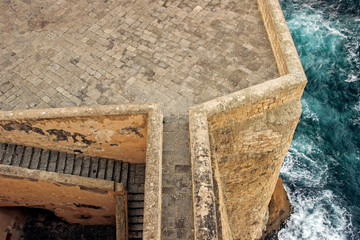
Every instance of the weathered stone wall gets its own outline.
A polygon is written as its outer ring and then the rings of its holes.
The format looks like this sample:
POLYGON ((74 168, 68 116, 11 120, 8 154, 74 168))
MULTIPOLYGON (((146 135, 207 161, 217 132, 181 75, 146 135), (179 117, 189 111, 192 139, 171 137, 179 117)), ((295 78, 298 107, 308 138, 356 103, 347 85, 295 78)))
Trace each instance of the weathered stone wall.
POLYGON ((255 239, 260 238, 268 220, 268 206, 278 178, 282 162, 289 147, 298 121, 301 113, 301 106, 300 99, 307 81, 299 58, 280 6, 278 0, 258 0, 258 4, 278 68, 281 77, 250 87, 191 108, 189 113, 190 125, 191 159, 192 163, 195 239, 255 239))
POLYGON ((293 89, 289 89, 253 102, 251 101, 244 105, 222 114, 217 114, 209 118, 209 128, 212 162, 220 197, 220 205, 225 206, 221 209, 223 233, 228 232, 233 239, 251 239, 260 238, 267 221, 268 205, 274 190, 283 160, 290 146, 293 135, 301 113, 300 99, 303 88, 299 86, 293 89))
POLYGON ((145 163, 146 155, 147 131, 147 113, 134 113, 130 111, 120 111, 121 106, 105 107, 73 108, 17 111, 11 112, 0 112, 0 142, 4 142, 36 147, 64 152, 82 154, 89 156, 108 158, 119 160, 132 163, 145 163), (109 108, 113 108, 111 112, 109 108))
POLYGON ((301 113, 301 106, 300 99, 306 84, 306 79, 290 75, 285 76, 269 81, 205 103, 192 108, 189 113, 192 168, 193 174, 193 195, 195 215, 194 220, 196 239, 210 238, 217 239, 253 239, 260 238, 267 221, 267 210, 280 170, 282 162, 289 147, 301 113))
POLYGON ((258 6, 262 16, 263 21, 273 52, 277 65, 277 66, 280 76, 282 76, 288 73, 288 69, 281 48, 277 33, 276 33, 271 14, 269 11, 269 7, 266 1, 268 0, 257 0, 258 6))
POLYGON ((299 77, 306 79, 305 73, 304 73, 301 62, 286 22, 280 5, 278 0, 257 0, 258 6, 261 13, 264 24, 277 65, 280 76, 283 76, 287 74, 297 75, 299 77))
POLYGON ((114 195, 115 193, 114 182, 110 181, 92 179, 69 175, 60 174, 11 166, 0 165, 0 186, 1 190, 0 197, 0 207, 22 206, 47 209, 54 212, 58 216, 70 223, 77 223, 89 225, 115 224, 115 208, 116 204, 114 195))

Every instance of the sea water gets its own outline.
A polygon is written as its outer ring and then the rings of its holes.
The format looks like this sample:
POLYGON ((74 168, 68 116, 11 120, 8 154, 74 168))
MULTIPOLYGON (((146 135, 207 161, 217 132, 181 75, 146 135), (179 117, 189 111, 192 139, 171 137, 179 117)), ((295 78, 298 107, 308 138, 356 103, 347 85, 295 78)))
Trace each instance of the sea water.
POLYGON ((304 68, 308 81, 302 100, 303 112, 290 149, 282 167, 281 174, 290 199, 294 207, 294 211, 285 228, 279 232, 279 238, 284 240, 295 239, 360 239, 360 65, 360 0, 279 0, 304 68))

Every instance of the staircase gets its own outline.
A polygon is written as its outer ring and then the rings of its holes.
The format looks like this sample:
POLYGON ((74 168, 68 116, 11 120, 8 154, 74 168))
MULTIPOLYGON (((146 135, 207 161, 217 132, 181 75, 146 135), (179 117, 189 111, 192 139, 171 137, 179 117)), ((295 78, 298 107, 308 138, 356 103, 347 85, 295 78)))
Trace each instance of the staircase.
POLYGON ((91 157, 54 151, 38 148, 12 144, 0 143, 0 164, 32 169, 73 175, 117 182, 121 182, 127 191, 128 195, 128 210, 129 232, 129 239, 142 239, 144 204, 145 164, 131 164, 115 160, 95 157, 91 157))

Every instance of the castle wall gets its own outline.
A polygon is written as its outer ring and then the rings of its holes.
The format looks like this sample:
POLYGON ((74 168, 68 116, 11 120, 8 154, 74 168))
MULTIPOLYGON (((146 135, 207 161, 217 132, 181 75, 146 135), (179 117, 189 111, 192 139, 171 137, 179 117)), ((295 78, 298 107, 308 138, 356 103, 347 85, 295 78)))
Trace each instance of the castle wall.
POLYGON ((146 156, 147 122, 148 114, 138 110, 139 106, 116 106, 73 108, 34 110, 7 112, 0 112, 0 142, 4 142, 36 147, 58 151, 85 155, 95 157, 100 157, 114 159, 132 163, 145 163, 146 156))
POLYGON ((278 0, 258 0, 258 5, 276 61, 280 77, 207 102, 191 108, 189 112, 191 157, 192 164, 194 217, 195 239, 256 239, 260 238, 268 220, 268 206, 275 187, 283 160, 290 146, 293 135, 301 114, 301 106, 300 99, 307 81, 298 55, 280 6, 278 0))
POLYGON ((267 222, 267 216, 268 206, 275 187, 283 160, 290 146, 293 135, 301 113, 300 98, 302 94, 302 85, 292 89, 280 90, 273 95, 268 95, 261 99, 247 102, 240 106, 235 108, 228 112, 216 114, 209 118, 209 129, 212 163, 212 167, 218 191, 218 201, 222 208, 220 209, 222 230, 234 239, 253 239, 260 238, 267 222))

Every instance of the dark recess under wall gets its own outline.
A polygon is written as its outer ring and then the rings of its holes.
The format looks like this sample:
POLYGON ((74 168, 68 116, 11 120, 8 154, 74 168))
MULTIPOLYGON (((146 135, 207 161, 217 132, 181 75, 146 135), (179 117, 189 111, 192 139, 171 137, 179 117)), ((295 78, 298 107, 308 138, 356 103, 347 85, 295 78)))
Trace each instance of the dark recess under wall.
MULTIPOLYGON (((0 164, 61 173, 106 180, 118 182, 122 182, 128 193, 128 209, 129 231, 129 239, 142 239, 144 203, 145 164, 131 164, 119 161, 109 159, 88 157, 85 156, 47 150, 43 149, 3 143, 0 143, 0 164)), ((116 239, 114 238, 107 238, 108 231, 106 226, 92 226, 70 225, 60 220, 55 222, 54 218, 49 218, 52 220, 40 228, 41 223, 36 223, 32 224, 28 223, 33 229, 28 228, 28 234, 25 239, 96 239, 116 239), (60 234, 65 231, 69 231, 68 237, 60 234), (93 232, 92 238, 87 237, 89 232, 93 232), (97 238, 97 232, 104 234, 97 238), (54 234, 58 228, 59 234, 54 234), (77 235, 81 233, 86 235, 77 235)), ((76 207, 101 208, 101 206, 83 205, 76 207)), ((34 219, 35 216, 30 219, 34 219)))
POLYGON ((28 209, 28 214, 26 222, 23 231, 23 239, 26 240, 71 240, 116 240, 116 225, 89 225, 69 224, 63 221, 57 217, 51 212, 46 210, 40 209, 28 209))

